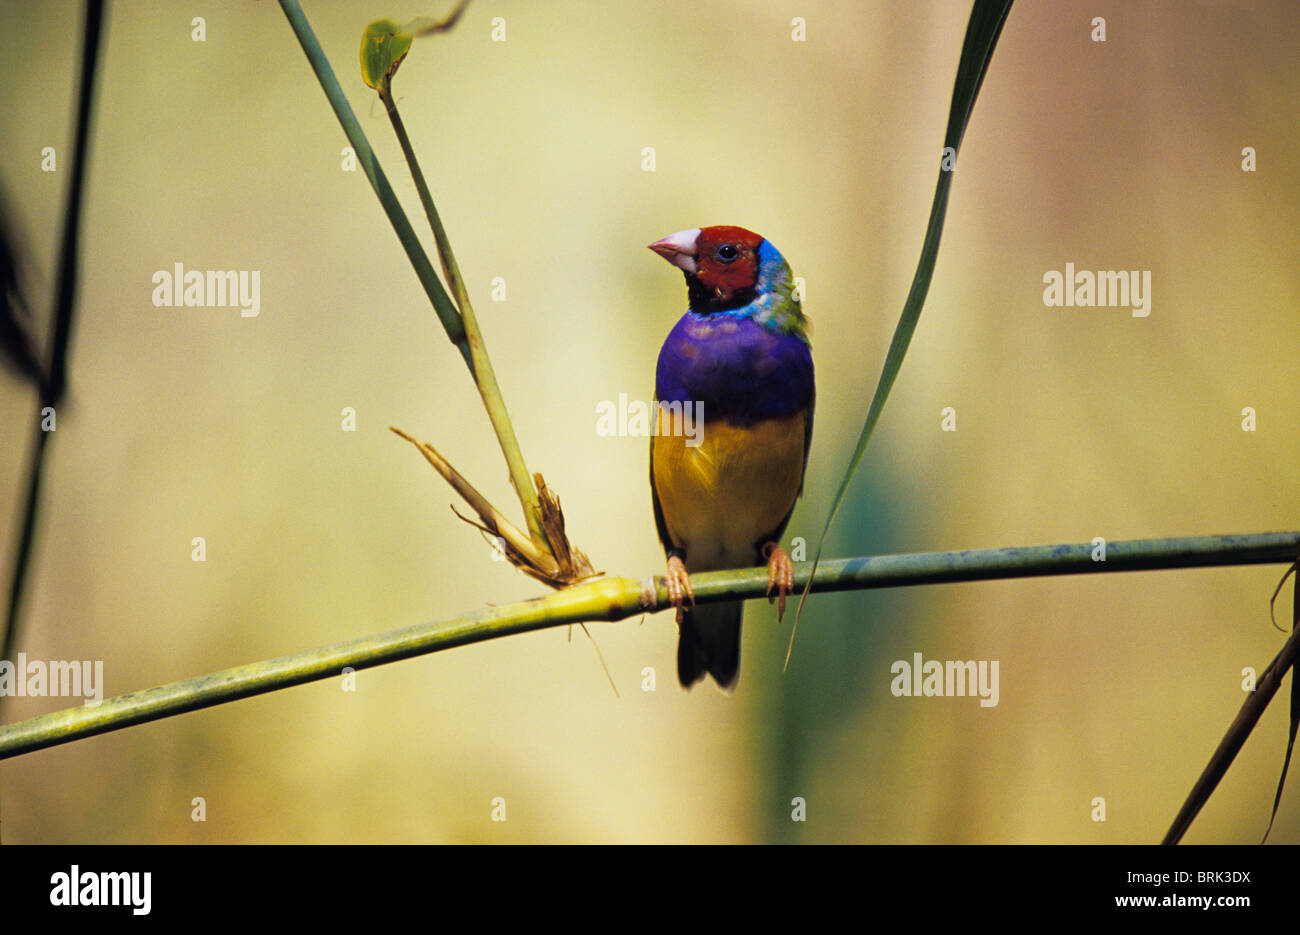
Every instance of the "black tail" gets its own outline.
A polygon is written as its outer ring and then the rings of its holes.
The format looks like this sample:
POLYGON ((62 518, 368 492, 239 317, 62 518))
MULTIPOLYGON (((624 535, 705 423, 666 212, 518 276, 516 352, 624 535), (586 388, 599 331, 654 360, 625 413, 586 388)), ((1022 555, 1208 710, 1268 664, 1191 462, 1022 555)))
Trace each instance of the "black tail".
POLYGON ((688 689, 708 672, 722 689, 729 692, 736 687, 739 671, 740 637, 743 602, 688 607, 681 623, 678 654, 678 674, 682 686, 688 689))

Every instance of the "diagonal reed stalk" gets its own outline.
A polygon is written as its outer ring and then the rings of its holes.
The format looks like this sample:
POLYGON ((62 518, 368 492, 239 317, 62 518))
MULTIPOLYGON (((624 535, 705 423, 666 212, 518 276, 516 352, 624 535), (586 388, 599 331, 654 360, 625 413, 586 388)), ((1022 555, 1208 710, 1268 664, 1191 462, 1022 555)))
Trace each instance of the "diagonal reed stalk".
MULTIPOLYGON (((553 545, 549 542, 537 487, 528 471, 451 246, 391 94, 391 78, 409 49, 412 35, 389 21, 377 21, 366 31, 362 48, 362 77, 380 94, 410 169, 435 238, 443 271, 456 300, 449 299, 355 116, 321 46, 297 0, 280 0, 280 5, 322 87, 417 274, 450 340, 458 347, 479 390, 502 451, 536 552, 544 557, 539 569, 545 573, 555 565, 553 545)), ((438 21, 423 19, 409 25, 420 35, 451 29, 469 2, 462 0, 447 17, 438 21)))
POLYGON ((1261 674, 1254 691, 1248 693, 1241 708, 1187 797, 1161 843, 1167 845, 1178 844, 1222 778, 1267 708, 1288 672, 1292 672, 1291 720, 1289 741, 1265 840, 1276 816, 1296 735, 1297 723, 1300 718, 1300 686, 1296 683, 1295 669, 1300 657, 1300 577, 1297 577, 1293 606, 1293 630, 1277 656, 1261 674))
POLYGON ((385 82, 378 90, 414 180, 422 204, 434 235, 444 272, 460 312, 472 359, 475 381, 507 464, 511 480, 523 508, 527 528, 536 548, 550 553, 552 548, 542 523, 540 502, 519 445, 466 288, 447 235, 399 113, 389 83, 385 82))
MULTIPOLYGON (((425 624, 230 669, 110 699, 101 704, 61 710, 0 727, 0 759, 131 726, 339 675, 345 667, 362 669, 472 643, 576 622, 620 620, 671 608, 663 577, 606 577, 592 580, 542 598, 484 609, 436 623, 425 624)), ((1277 533, 1113 542, 1107 545, 1105 561, 1095 561, 1090 543, 855 558, 823 562, 812 589, 822 592, 1009 578, 1290 562, 1300 547, 1300 531, 1277 533)), ((697 604, 763 597, 768 587, 766 568, 696 574, 692 579, 697 604)), ((807 584, 811 565, 802 562, 796 569, 795 584, 807 584)))
MULTIPOLYGON (((89 0, 86 8, 79 93, 68 195, 60 250, 49 378, 41 387, 40 408, 56 408, 65 393, 67 382, 67 355, 72 333, 79 277, 81 207, 86 179, 91 120, 94 108, 99 59, 105 16, 105 0, 89 0)), ((18 640, 24 594, 35 538, 46 452, 51 432, 45 431, 37 418, 32 454, 28 466, 25 504, 10 582, 4 634, 0 642, 0 659, 12 659, 18 640)))
MULTIPOLYGON (((855 448, 832 501, 814 556, 812 581, 815 576, 826 536, 845 497, 898 375, 922 311, 936 264, 955 164, 978 94, 1014 0, 975 0, 964 39, 956 74, 935 193, 918 263, 855 448)), ((793 650, 795 632, 809 589, 805 586, 795 615, 786 655, 787 666, 793 650)))

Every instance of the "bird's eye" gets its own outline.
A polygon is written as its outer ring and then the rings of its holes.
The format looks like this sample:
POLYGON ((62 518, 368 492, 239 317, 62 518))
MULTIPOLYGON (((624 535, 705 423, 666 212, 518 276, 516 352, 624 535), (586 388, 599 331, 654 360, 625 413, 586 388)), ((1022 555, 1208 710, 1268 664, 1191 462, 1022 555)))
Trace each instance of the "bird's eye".
POLYGON ((731 263, 738 257, 739 251, 736 245, 732 244, 724 244, 719 246, 716 252, 717 259, 725 263, 731 263))

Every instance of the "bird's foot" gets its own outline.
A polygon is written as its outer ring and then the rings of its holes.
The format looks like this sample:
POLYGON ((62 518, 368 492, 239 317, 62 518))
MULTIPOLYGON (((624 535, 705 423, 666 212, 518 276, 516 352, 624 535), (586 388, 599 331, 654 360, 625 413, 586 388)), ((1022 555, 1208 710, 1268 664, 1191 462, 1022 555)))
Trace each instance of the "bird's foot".
POLYGON ((668 559, 666 581, 669 598, 676 610, 676 621, 680 627, 685 614, 684 603, 688 600, 693 607, 694 597, 688 574, 682 559, 675 555, 668 559))
POLYGON ((782 620, 786 605, 786 597, 793 586, 793 564, 787 552, 774 542, 770 542, 763 546, 762 555, 768 562, 768 582, 767 596, 770 603, 776 602, 778 609, 778 623, 782 620), (775 598, 772 593, 774 586, 779 590, 775 598))

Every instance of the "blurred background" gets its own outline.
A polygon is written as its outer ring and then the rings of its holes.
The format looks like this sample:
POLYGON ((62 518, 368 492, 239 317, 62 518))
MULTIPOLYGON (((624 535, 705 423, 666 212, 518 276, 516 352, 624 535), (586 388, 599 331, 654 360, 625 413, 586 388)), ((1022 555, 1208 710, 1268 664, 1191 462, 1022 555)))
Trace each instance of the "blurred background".
MULTIPOLYGON (((6 842, 1153 842, 1161 837, 1242 702, 1242 669, 1265 667, 1284 640, 1267 618, 1280 566, 975 583, 812 598, 784 675, 788 627, 764 601, 748 606, 738 693, 677 687, 672 615, 588 626, 621 693, 616 698, 586 637, 560 627, 360 672, 353 693, 331 679, 0 762, 0 817, 6 842), (893 697, 892 662, 924 659, 998 661, 1001 700, 893 697)), ((345 138, 277 3, 192 1, 186 5, 116 2, 109 12, 85 206, 81 287, 68 397, 58 414, 21 648, 32 659, 103 659, 107 696, 542 594, 451 513, 452 492, 390 425, 430 441, 502 508, 514 505, 503 462, 468 372, 440 327, 361 171, 344 171, 345 138), (154 307, 153 273, 175 266, 261 271, 261 310, 154 307)), ((1295 130, 1300 22, 1292 2, 1142 4, 1090 0, 1013 8, 965 138, 934 282, 905 366, 825 551, 835 556, 1295 529, 1299 521, 1300 169, 1295 130), (1150 317, 1115 308, 1046 308, 1042 275, 1075 268, 1151 270, 1150 317), (956 410, 957 431, 940 431, 944 406, 956 410)), ((464 272, 528 463, 561 495, 571 536, 602 570, 637 577, 664 569, 650 508, 647 439, 597 435, 600 402, 650 398, 658 346, 686 306, 682 278, 643 245, 685 227, 738 223, 770 238, 805 280, 819 390, 806 492, 786 534, 813 549, 864 416, 923 241, 968 2, 474 2, 452 34, 418 40, 393 86, 464 272)), ((29 251, 32 293, 46 327, 68 174, 82 14, 80 3, 0 4, 0 178, 29 251)), ((415 227, 432 243, 384 111, 358 74, 359 37, 370 20, 439 14, 445 6, 305 2, 306 12, 415 227)), ((1190 832, 1188 841, 1254 843, 1265 829, 1285 745, 1285 699, 1278 698, 1190 832)), ((37 398, 7 373, 0 377, 0 556, 9 575, 37 398)), ((1291 779, 1271 841, 1300 841, 1300 798, 1291 779)), ((66 698, 7 698, 5 722, 67 706, 66 698)))

